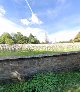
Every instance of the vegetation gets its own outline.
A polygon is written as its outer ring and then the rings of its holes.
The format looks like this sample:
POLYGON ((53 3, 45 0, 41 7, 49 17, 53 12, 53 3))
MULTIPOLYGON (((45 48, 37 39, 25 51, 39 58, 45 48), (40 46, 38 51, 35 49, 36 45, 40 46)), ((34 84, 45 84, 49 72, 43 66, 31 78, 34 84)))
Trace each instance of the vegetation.
POLYGON ((75 42, 80 42, 80 31, 73 40, 72 38, 69 42, 73 43, 72 42, 74 43, 75 42))
POLYGON ((31 34, 28 36, 30 37, 24 36, 19 32, 18 32, 15 34, 10 35, 9 33, 3 33, 0 37, 0 44, 10 44, 8 45, 17 44, 28 44, 26 43, 32 44, 36 44, 40 43, 38 39, 34 36, 31 34))
POLYGON ((60 74, 54 73, 47 73, 37 74, 32 78, 34 79, 23 82, 18 83, 14 84, 16 83, 1 84, 0 85, 0 92, 80 92, 80 72, 71 72, 67 73, 58 73, 60 74))
POLYGON ((80 31, 76 36, 73 41, 76 42, 80 42, 80 31))
POLYGON ((46 51, 37 51, 27 50, 25 51, 21 50, 23 51, 20 50, 18 51, 3 51, 0 53, 0 57, 7 57, 11 56, 9 57, 14 56, 32 56, 44 54, 50 54, 61 53, 59 52, 46 51))
MULTIPOLYGON (((19 32, 15 33, 16 34, 12 33, 14 34, 4 33, 0 36, 0 44, 10 44, 8 45, 17 44, 39 44, 40 42, 36 37, 31 34, 28 36, 30 37, 24 36, 19 32)), ((72 38, 70 41, 61 41, 58 43, 69 43, 76 42, 80 42, 80 31, 73 40, 72 38)), ((46 33, 45 35, 45 42, 42 42, 42 44, 48 44, 49 42, 47 35, 46 33)))

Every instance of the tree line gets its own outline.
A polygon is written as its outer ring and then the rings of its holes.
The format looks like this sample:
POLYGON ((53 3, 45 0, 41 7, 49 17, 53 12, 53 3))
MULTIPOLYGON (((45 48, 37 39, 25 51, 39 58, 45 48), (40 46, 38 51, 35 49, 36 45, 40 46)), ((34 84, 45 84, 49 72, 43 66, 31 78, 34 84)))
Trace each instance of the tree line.
MULTIPOLYGON (((31 34, 30 33, 29 37, 23 35, 19 32, 10 34, 6 32, 4 33, 0 36, 0 44, 10 44, 8 45, 17 44, 40 44, 40 42, 36 37, 31 34)), ((73 40, 72 38, 70 41, 60 41, 60 43, 69 43, 76 42, 80 42, 80 31, 73 40)), ((46 41, 41 43, 44 44, 48 44, 49 42, 50 41, 46 40, 47 38, 44 40, 46 41)))
POLYGON ((36 37, 31 34, 30 33, 29 37, 23 35, 19 32, 15 33, 11 33, 13 34, 6 33, 3 33, 0 37, 0 44, 10 44, 8 45, 17 44, 39 44, 40 42, 36 37))

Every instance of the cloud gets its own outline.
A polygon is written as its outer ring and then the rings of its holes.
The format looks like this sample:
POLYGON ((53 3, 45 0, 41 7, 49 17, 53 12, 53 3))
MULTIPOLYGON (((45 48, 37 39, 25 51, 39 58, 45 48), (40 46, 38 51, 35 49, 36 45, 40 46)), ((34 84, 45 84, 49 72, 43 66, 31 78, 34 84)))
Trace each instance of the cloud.
POLYGON ((6 12, 3 7, 4 6, 0 6, 0 16, 4 16, 6 12))
POLYGON ((34 24, 38 24, 39 25, 43 23, 37 16, 36 14, 32 13, 32 14, 31 18, 27 19, 21 19, 21 23, 24 25, 28 26, 34 24))
POLYGON ((21 22, 25 25, 34 24, 38 24, 39 25, 43 23, 37 16, 33 11, 27 0, 25 0, 26 3, 30 10, 32 15, 30 19, 29 17, 29 20, 25 19, 22 20, 21 18, 21 22))
POLYGON ((14 32, 14 33, 19 30, 23 30, 24 29, 20 26, 11 21, 6 18, 4 17, 6 16, 4 16, 6 12, 3 6, 0 6, 0 35, 5 32, 9 32, 10 33, 14 32))
POLYGON ((25 29, 25 34, 23 33, 25 35, 29 36, 30 32, 31 33, 35 36, 36 36, 39 41, 40 39, 40 43, 41 42, 45 41, 45 32, 47 32, 43 29, 37 28, 33 28, 29 27, 25 29))
POLYGON ((26 19, 21 19, 21 23, 24 25, 26 25, 26 26, 30 24, 30 22, 26 19))
POLYGON ((75 32, 75 28, 73 31, 71 30, 60 31, 53 34, 49 35, 49 40, 53 42, 54 43, 55 42, 64 41, 68 41, 75 38, 76 35, 78 34, 79 30, 78 28, 75 32))
MULTIPOLYGON (((23 35, 28 36, 30 35, 30 33, 34 35, 39 41, 40 39, 40 42, 44 42, 45 40, 45 32, 47 32, 43 29, 39 28, 34 28, 28 27, 25 29, 19 29, 18 32, 21 32, 23 35)), ((17 32, 17 31, 16 30, 16 32, 17 32)))
POLYGON ((38 37, 36 38, 40 40, 40 42, 44 42, 46 38, 45 36, 45 32, 46 33, 49 41, 53 43, 56 41, 56 42, 63 41, 68 41, 75 38, 75 37, 78 33, 79 32, 80 32, 80 31, 79 31, 80 27, 78 27, 71 29, 60 31, 55 33, 49 34, 46 30, 38 28, 34 28, 28 27, 25 29, 23 30, 25 31, 19 31, 24 35, 29 36, 31 32, 34 36, 38 37))
POLYGON ((33 24, 39 24, 39 25, 43 23, 37 16, 36 14, 32 13, 31 22, 33 24))
POLYGON ((0 17, 0 31, 1 29, 0 34, 2 34, 4 32, 10 32, 8 33, 16 32, 17 31, 22 29, 23 28, 20 29, 20 27, 16 25, 16 24, 9 20, 3 17, 0 17))

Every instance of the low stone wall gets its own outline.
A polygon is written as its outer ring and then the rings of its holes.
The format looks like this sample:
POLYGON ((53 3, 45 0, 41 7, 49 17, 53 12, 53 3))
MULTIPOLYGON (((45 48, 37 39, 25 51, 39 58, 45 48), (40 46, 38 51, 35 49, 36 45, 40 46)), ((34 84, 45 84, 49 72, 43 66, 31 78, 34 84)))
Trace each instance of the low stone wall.
POLYGON ((4 58, 0 58, 0 79, 1 81, 7 79, 16 79, 20 80, 25 78, 25 76, 27 77, 31 77, 29 76, 36 74, 34 73, 43 72, 62 72, 67 71, 65 72, 70 71, 79 70, 80 68, 80 52, 75 52, 71 53, 64 53, 55 55, 51 55, 47 56, 46 55, 31 57, 18 57, 4 58))

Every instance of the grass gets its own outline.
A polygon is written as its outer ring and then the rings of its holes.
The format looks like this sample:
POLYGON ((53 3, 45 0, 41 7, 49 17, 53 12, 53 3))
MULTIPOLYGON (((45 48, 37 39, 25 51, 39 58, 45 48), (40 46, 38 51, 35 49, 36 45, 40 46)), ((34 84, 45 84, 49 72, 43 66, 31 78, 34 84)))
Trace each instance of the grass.
POLYGON ((54 73, 48 73, 42 74, 44 73, 38 74, 37 74, 32 78, 34 79, 30 80, 27 81, 14 84, 15 83, 7 84, 0 84, 0 92, 80 92, 80 72, 71 72, 67 73, 62 73, 58 74, 54 73))
POLYGON ((0 52, 0 57, 4 57, 13 56, 33 56, 43 54, 54 54, 59 53, 61 52, 48 51, 30 51, 26 50, 24 51, 20 50, 22 51, 4 51, 0 52))
POLYGON ((69 52, 78 51, 80 50, 63 50, 49 51, 40 51, 36 50, 38 51, 28 50, 20 50, 16 51, 1 51, 0 53, 0 57, 5 57, 18 56, 33 56, 38 55, 45 54, 49 55, 48 54, 50 55, 51 54, 57 54, 65 52, 69 52))

